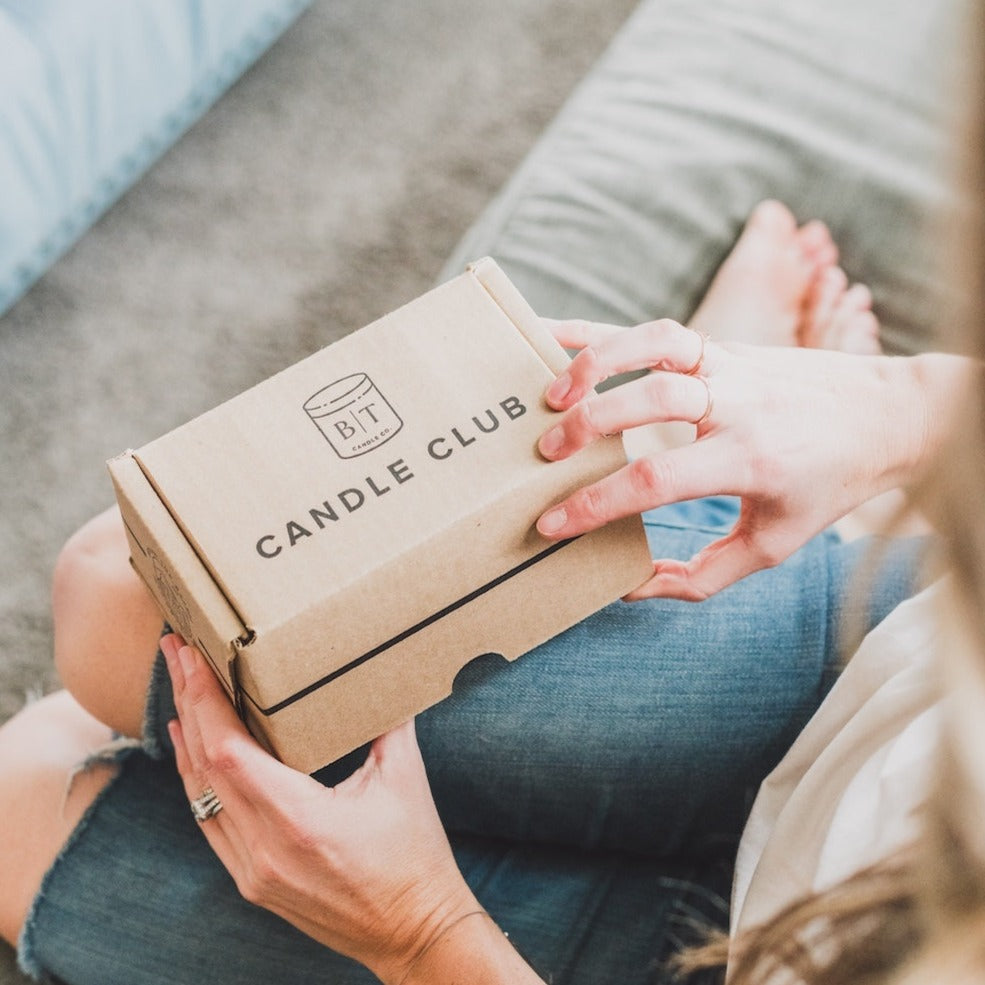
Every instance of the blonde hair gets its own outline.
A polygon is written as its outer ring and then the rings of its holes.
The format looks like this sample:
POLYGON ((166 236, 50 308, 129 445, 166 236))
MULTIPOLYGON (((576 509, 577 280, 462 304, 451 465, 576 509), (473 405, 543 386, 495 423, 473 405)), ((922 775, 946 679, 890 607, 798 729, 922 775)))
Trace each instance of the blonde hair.
MULTIPOLYGON (((822 893, 794 902, 767 924, 731 940, 724 934, 679 957, 676 968, 683 974, 729 963, 728 985, 928 985, 970 985, 985 982, 985 724, 985 531, 981 504, 985 483, 985 387, 978 377, 958 399, 961 423, 913 496, 940 533, 949 582, 941 624, 939 662, 944 699, 949 702, 934 789, 926 805, 920 838, 910 848, 822 893)), ((959 273, 956 307, 940 330, 944 349, 963 352, 985 364, 985 115, 985 2, 971 4, 968 37, 978 44, 972 78, 963 81, 968 94, 961 164, 962 207, 957 234, 950 237, 946 267, 959 273)))

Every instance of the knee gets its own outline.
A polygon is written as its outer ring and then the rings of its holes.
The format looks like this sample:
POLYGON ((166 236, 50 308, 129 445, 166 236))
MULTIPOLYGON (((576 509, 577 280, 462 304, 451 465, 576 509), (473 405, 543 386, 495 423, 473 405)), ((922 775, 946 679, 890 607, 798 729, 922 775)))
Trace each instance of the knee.
POLYGON ((86 709, 102 721, 126 734, 139 735, 146 691, 163 617, 143 583, 130 566, 128 544, 120 514, 115 508, 92 519, 67 541, 55 565, 52 587, 55 664, 63 683, 86 709))
MULTIPOLYGON (((96 518, 75 532, 61 549, 54 567, 51 590, 54 631, 54 662, 61 681, 83 705, 98 714, 98 709, 93 707, 92 683, 98 668, 92 666, 98 654, 95 648, 97 636, 98 606, 93 604, 102 593, 99 584, 106 570, 105 555, 109 547, 100 518, 96 518)), ((39 705, 31 705, 16 718, 17 729, 27 728, 27 723, 44 717, 47 713, 39 705)))
POLYGON ((67 692, 59 692, 29 705, 0 728, 0 815, 4 820, 4 837, 0 842, 0 935, 13 946, 44 876, 74 828, 113 774, 113 766, 100 766, 74 775, 81 763, 111 737, 110 730, 84 711, 67 692))
POLYGON ((58 555, 53 572, 51 590, 55 639, 54 660, 63 681, 71 685, 80 670, 75 656, 79 651, 80 637, 87 636, 92 626, 92 597, 101 593, 99 583, 105 581, 110 570, 112 554, 116 546, 108 516, 105 512, 87 522, 66 541, 58 555))

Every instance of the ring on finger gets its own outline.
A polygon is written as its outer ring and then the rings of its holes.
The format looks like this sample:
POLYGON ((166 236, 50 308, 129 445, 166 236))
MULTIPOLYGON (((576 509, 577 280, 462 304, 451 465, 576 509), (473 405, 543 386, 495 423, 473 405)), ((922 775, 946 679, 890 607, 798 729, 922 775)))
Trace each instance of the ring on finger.
POLYGON ((704 411, 698 419, 693 422, 697 429, 701 429, 709 420, 712 413, 714 404, 713 397, 708 380, 703 376, 695 376, 694 379, 700 382, 704 385, 706 393, 706 406, 704 411))
POLYGON ((190 801, 190 807, 193 815, 198 822, 202 823, 216 816, 224 807, 212 787, 208 785, 200 796, 190 801))
POLYGON ((695 376, 700 372, 705 354, 706 343, 711 339, 706 333, 693 329, 689 329, 700 339, 700 351, 698 356, 693 365, 688 369, 682 371, 684 375, 695 376))

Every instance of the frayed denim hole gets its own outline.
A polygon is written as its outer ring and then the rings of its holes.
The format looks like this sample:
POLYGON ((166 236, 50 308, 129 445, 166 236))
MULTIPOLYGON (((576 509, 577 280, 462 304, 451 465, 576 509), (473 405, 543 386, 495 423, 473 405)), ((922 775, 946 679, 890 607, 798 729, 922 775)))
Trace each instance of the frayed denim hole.
MULTIPOLYGON (((117 769, 86 810, 42 878, 38 891, 32 902, 19 935, 17 947, 17 965, 23 974, 35 981, 45 983, 55 981, 49 977, 37 956, 34 938, 50 884, 62 861, 69 856, 82 839, 98 809, 120 777, 122 770, 117 769)), ((96 765, 121 764, 126 757, 139 748, 137 740, 127 740, 122 744, 113 740, 89 756, 71 773, 66 790, 66 797, 75 777, 96 765)))

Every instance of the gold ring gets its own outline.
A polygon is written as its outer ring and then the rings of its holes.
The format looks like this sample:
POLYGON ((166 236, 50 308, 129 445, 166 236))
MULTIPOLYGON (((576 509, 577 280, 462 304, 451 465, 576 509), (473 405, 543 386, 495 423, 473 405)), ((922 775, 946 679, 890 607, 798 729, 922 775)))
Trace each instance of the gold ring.
POLYGON ((703 413, 697 420, 693 422, 696 428, 700 430, 702 426, 708 422, 713 410, 713 397, 708 380, 703 376, 695 376, 694 379, 701 382, 704 386, 706 391, 707 399, 706 407, 703 413))
POLYGON ((700 352, 697 359, 690 368, 682 371, 684 375, 694 376, 698 374, 701 368, 705 353, 705 346, 710 337, 705 333, 692 329, 688 329, 699 337, 700 341, 700 352))

